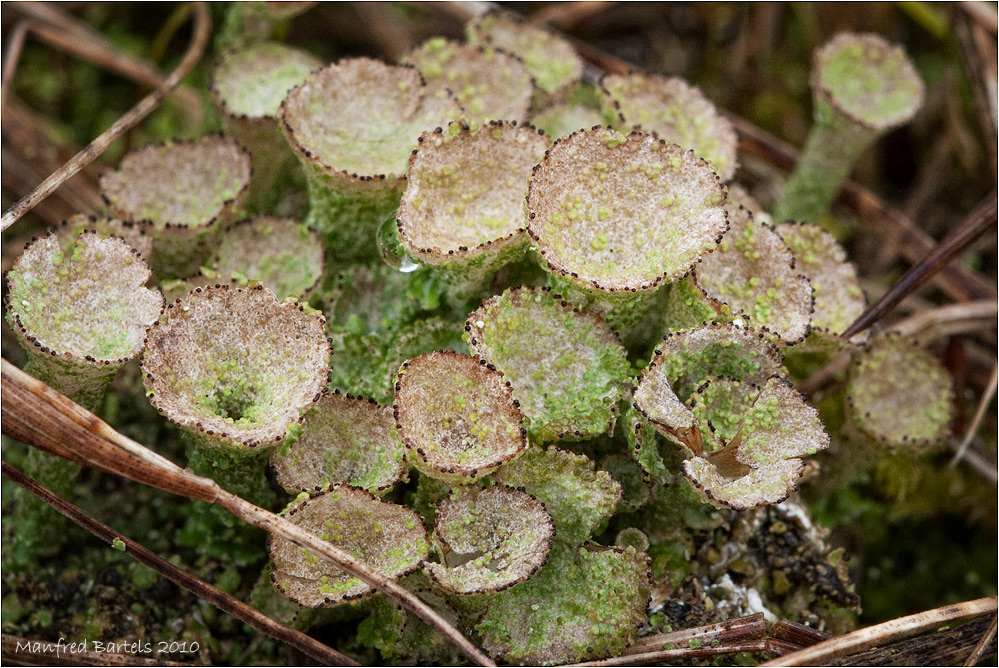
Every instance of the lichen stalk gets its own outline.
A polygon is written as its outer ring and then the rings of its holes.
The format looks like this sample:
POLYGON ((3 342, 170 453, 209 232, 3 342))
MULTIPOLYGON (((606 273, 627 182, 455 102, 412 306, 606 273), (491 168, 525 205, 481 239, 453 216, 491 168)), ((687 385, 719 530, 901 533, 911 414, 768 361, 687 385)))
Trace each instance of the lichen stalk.
POLYGON ((841 33, 815 52, 811 82, 814 104, 814 124, 783 196, 772 209, 774 221, 793 220, 817 222, 824 216, 857 159, 882 134, 909 121, 923 103, 924 86, 914 66, 900 47, 893 46, 876 34, 841 33))
MULTIPOLYGON (((54 231, 29 243, 5 277, 8 289, 6 318, 28 356, 25 371, 95 413, 100 407, 109 384, 121 367, 140 352, 146 329, 155 322, 164 308, 162 294, 144 287, 151 271, 139 253, 113 235, 102 238, 92 230, 65 240, 54 231)), ((63 518, 36 499, 26 498, 18 510, 18 524, 25 533, 9 563, 26 566, 39 551, 57 548, 61 543, 63 518)), ((25 472, 62 497, 70 495, 81 465, 32 449, 25 463, 25 472)))
POLYGON ((305 170, 308 182, 310 207, 306 223, 322 235, 332 262, 352 264, 378 259, 377 231, 384 222, 393 217, 406 184, 405 176, 410 149, 421 132, 446 125, 460 115, 460 107, 451 95, 432 95, 415 67, 392 66, 367 58, 344 60, 315 72, 290 92, 282 104, 282 129, 305 170))
POLYGON ((254 169, 246 202, 251 211, 269 214, 279 202, 281 193, 276 187, 283 172, 298 167, 293 154, 280 129, 280 105, 290 89, 302 83, 309 74, 322 66, 322 61, 308 53, 279 44, 266 42, 224 55, 214 70, 211 89, 225 132, 249 151, 254 169))

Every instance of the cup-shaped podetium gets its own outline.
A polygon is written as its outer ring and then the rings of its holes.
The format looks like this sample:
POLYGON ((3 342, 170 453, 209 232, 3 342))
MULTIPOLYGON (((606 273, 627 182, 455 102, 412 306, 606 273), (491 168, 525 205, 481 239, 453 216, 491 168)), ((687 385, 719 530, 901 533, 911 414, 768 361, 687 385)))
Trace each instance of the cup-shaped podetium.
POLYGON ((628 389, 632 380, 631 366, 617 336, 600 315, 580 310, 549 290, 518 287, 489 299, 469 315, 465 328, 473 351, 496 366, 512 384, 515 396, 519 399, 531 441, 540 443, 568 437, 589 438, 613 429, 618 401, 628 389))
POLYGON ((599 127, 575 133, 556 141, 532 174, 527 200, 528 230, 549 270, 596 300, 623 301, 634 298, 634 293, 653 293, 663 282, 676 280, 687 274, 701 257, 715 248, 728 228, 727 213, 724 206, 726 191, 715 171, 702 159, 676 145, 636 131, 627 135, 599 127))
POLYGON ((501 591, 528 579, 544 565, 552 546, 555 532, 552 518, 542 503, 525 491, 501 484, 485 488, 464 485, 437 506, 434 534, 434 547, 441 559, 441 563, 426 561, 423 567, 439 588, 454 594, 474 594, 501 591))
POLYGON ((99 238, 105 238, 113 235, 120 238, 144 258, 149 258, 152 253, 152 239, 151 234, 153 226, 149 221, 125 221, 106 216, 102 217, 94 215, 76 214, 52 227, 49 231, 60 239, 60 244, 65 247, 74 241, 84 232, 89 230, 95 232, 99 238))
POLYGON ((816 222, 826 213, 840 186, 863 151, 881 135, 908 122, 923 104, 924 86, 918 72, 901 47, 894 46, 876 34, 839 33, 814 53, 811 80, 814 108, 814 124, 782 198, 777 202, 772 213, 776 221, 793 219, 816 222))
POLYGON ((290 491, 312 491, 334 484, 346 483, 382 495, 407 476, 408 470, 404 448, 395 431, 395 423, 391 407, 377 405, 375 401, 342 393, 338 390, 324 396, 305 416, 302 423, 302 433, 298 439, 274 450, 271 460, 279 485, 290 491))
POLYGON ((472 120, 481 122, 492 120, 511 120, 522 122, 526 120, 534 89, 533 79, 521 59, 500 49, 461 44, 438 37, 429 40, 403 57, 402 61, 419 69, 428 87, 437 91, 450 90, 472 120))
POLYGON ((260 286, 246 289, 226 286, 195 288, 187 297, 169 306, 166 319, 149 330, 142 365, 148 398, 163 415, 193 435, 200 449, 221 451, 235 457, 259 449, 267 449, 300 432, 301 415, 320 399, 328 381, 330 345, 324 334, 324 316, 290 299, 280 303, 272 292, 260 286))
POLYGON ((565 93, 582 78, 584 66, 583 60, 567 40, 503 11, 491 11, 471 21, 466 27, 466 36, 470 44, 491 47, 497 47, 522 58, 527 69, 534 78, 540 94, 553 98, 565 93))
POLYGON ((522 424, 523 416, 508 381, 490 364, 479 358, 449 351, 440 351, 419 356, 404 363, 396 379, 394 409, 398 432, 409 452, 409 460, 423 474, 453 484, 467 484, 484 476, 523 453, 527 446, 526 431, 522 424))
POLYGON ((951 375, 936 358, 916 341, 895 335, 880 335, 872 338, 868 344, 854 355, 850 366, 846 397, 848 415, 859 429, 879 446, 910 454, 922 454, 941 444, 947 436, 953 408, 953 393, 951 375))
POLYGON ((153 250, 150 263, 158 279, 186 277, 196 273, 209 256, 221 224, 233 220, 247 192, 251 174, 250 155, 231 139, 211 135, 195 140, 148 146, 128 154, 122 161, 119 171, 104 173, 100 180, 102 195, 114 216, 127 221, 147 220, 153 222, 153 250))
POLYGON ((378 259, 377 232, 381 224, 393 217, 406 184, 405 175, 411 149, 422 132, 446 125, 461 114, 461 108, 451 94, 439 96, 425 85, 419 71, 410 66, 390 66, 371 58, 344 59, 315 72, 290 92, 282 104, 282 126, 288 140, 304 167, 309 185, 310 210, 306 222, 323 236, 331 258, 343 263, 360 262, 378 259))
POLYGON ((276 43, 264 42, 223 56, 214 69, 211 87, 213 98, 218 109, 225 132, 250 152, 253 170, 247 204, 259 213, 267 213, 276 204, 279 194, 272 191, 283 168, 297 163, 281 131, 279 121, 281 105, 289 90, 302 83, 311 72, 322 67, 322 61, 308 53, 276 43))
POLYGON ((268 216, 259 216, 238 222, 226 230, 215 257, 214 279, 245 287, 250 281, 259 281, 280 299, 291 296, 307 297, 323 275, 325 262, 323 246, 316 233, 298 220, 268 216))
MULTIPOLYGON (((814 310, 812 314, 811 331, 817 336, 827 341, 841 342, 838 335, 845 331, 867 308, 867 300, 860 286, 855 265, 848 261, 846 252, 830 233, 815 224, 785 221, 774 228, 794 255, 795 268, 808 278, 814 293, 814 310)), ((857 344, 865 342, 870 336, 868 329, 852 338, 851 342, 857 344)))
POLYGON ((480 277, 483 273, 517 257, 526 250, 527 240, 523 207, 524 195, 531 172, 549 145, 548 139, 531 126, 498 121, 478 126, 452 124, 442 132, 425 132, 419 139, 419 147, 410 155, 408 183, 397 214, 398 235, 407 253, 420 262, 466 278, 480 277))
POLYGON ((729 211, 730 228, 716 250, 705 257, 692 273, 696 284, 705 292, 709 303, 725 319, 744 314, 755 327, 763 328, 781 345, 791 345, 802 342, 809 332, 814 305, 813 290, 809 280, 797 271, 794 257, 780 236, 769 225, 756 221, 747 209, 740 207, 729 211))
POLYGON ((161 293, 143 287, 150 276, 150 269, 139 253, 118 237, 101 238, 95 231, 86 231, 66 242, 60 236, 50 233, 31 242, 7 273, 7 319, 29 357, 27 371, 92 411, 97 410, 108 385, 120 367, 141 352, 146 333, 163 311, 164 301, 161 293))
POLYGON ((313 1, 303 0, 274 1, 270 0, 251 0, 227 5, 225 19, 215 40, 216 52, 247 48, 255 44, 272 38, 272 34, 280 24, 304 12, 317 3, 313 1))
POLYGON ((660 433, 684 446, 693 456, 682 463, 683 473, 708 501, 717 505, 743 510, 784 501, 805 469, 801 457, 829 447, 829 438, 817 413, 788 382, 775 348, 758 333, 728 325, 713 325, 668 336, 643 374, 634 395, 634 405, 660 433))
POLYGON ((734 178, 738 165, 737 149, 738 139, 731 122, 719 114, 713 103, 696 87, 679 78, 650 74, 632 73, 626 75, 610 74, 603 77, 599 91, 600 100, 606 122, 616 127, 638 129, 690 150, 707 161, 725 182, 734 178))
MULTIPOLYGON (((313 532, 329 543, 356 556, 365 564, 386 577, 398 578, 415 571, 429 552, 426 530, 419 515, 407 507, 380 500, 365 490, 344 485, 334 487, 291 504, 281 515, 302 528, 313 532)), ((333 606, 371 596, 374 592, 371 586, 284 538, 273 536, 270 540, 270 555, 272 562, 271 581, 280 592, 299 606, 317 608, 333 606)))

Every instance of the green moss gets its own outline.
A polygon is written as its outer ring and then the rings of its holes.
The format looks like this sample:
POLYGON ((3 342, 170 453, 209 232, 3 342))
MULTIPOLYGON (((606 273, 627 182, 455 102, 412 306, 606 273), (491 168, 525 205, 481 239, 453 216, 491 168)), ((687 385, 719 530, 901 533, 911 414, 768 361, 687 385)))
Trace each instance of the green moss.
POLYGON ((638 623, 645 619, 645 606, 649 589, 647 556, 632 549, 622 550, 603 548, 570 548, 563 545, 554 548, 548 564, 528 582, 493 596, 489 608, 475 628, 481 636, 485 647, 495 658, 510 662, 545 665, 600 658, 618 653, 634 639, 638 623))
POLYGON ((494 480, 525 489, 539 499, 554 519, 556 529, 555 540, 571 547, 581 545, 601 523, 612 516, 621 497, 621 485, 606 472, 594 470, 594 463, 585 457, 553 448, 546 450, 533 446, 516 461, 503 467, 493 476, 494 480))

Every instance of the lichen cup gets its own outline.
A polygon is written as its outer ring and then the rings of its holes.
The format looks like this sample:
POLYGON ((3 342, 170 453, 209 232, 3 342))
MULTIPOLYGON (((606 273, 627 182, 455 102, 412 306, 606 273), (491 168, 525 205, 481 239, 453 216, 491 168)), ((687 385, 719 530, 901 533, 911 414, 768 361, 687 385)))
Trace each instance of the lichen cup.
MULTIPOLYGON (((102 237, 92 230, 65 239, 53 231, 31 242, 5 275, 7 287, 7 320, 29 357, 25 370, 93 412, 98 412, 109 384, 122 366, 141 352, 146 331, 163 312, 163 294, 144 287, 151 271, 138 252, 116 236, 102 237)), ((64 518, 34 498, 25 498, 19 507, 17 522, 20 537, 8 562, 24 566, 41 551, 58 547, 62 541, 64 518)), ((81 465, 32 449, 25 463, 26 472, 57 494, 69 496, 81 465)))
POLYGON ((306 52, 275 43, 266 42, 224 55, 214 69, 211 86, 212 95, 219 112, 225 132, 248 150, 251 156, 253 172, 246 204, 256 213, 270 213, 278 203, 281 193, 275 190, 282 171, 298 165, 280 129, 281 103, 292 88, 302 83, 311 72, 322 67, 322 61, 306 52))
POLYGON ((410 151, 420 133, 438 127, 446 127, 449 121, 458 118, 462 110, 452 96, 436 94, 426 87, 417 69, 406 66, 392 66, 367 58, 344 60, 315 72, 290 92, 282 104, 282 128, 305 170, 309 186, 310 211, 305 222, 324 238, 331 261, 340 264, 360 263, 378 259, 377 234, 379 227, 393 216, 405 188, 407 163, 410 151))
POLYGON ((533 79, 520 58, 499 49, 457 43, 441 38, 433 38, 407 54, 401 61, 419 69, 429 87, 435 91, 450 90, 472 120, 480 122, 492 120, 525 121, 534 91, 533 79))
POLYGON ((908 122, 923 104, 924 86, 917 71, 903 50, 875 34, 840 33, 814 53, 811 82, 814 104, 814 124, 782 198, 775 205, 772 212, 775 221, 792 220, 818 222, 827 211, 839 188, 864 150, 883 134, 908 122))
POLYGON ((700 89, 679 78, 634 72, 626 75, 610 74, 602 78, 599 90, 600 102, 607 122, 615 126, 637 129, 693 151, 697 156, 706 160, 725 182, 734 178, 738 165, 737 150, 738 138, 732 125, 703 94, 700 89))
MULTIPOLYGON (((167 317, 150 330, 141 364, 148 397, 157 410, 189 435, 188 463, 195 473, 215 479, 223 488, 258 504, 268 504, 272 496, 265 474, 271 448, 299 436, 303 415, 323 395, 329 376, 330 345, 323 332, 325 320, 321 314, 291 299, 279 303, 274 294, 260 286, 248 289, 225 286, 198 288, 168 307, 167 317)), ((215 556, 251 560, 263 537, 214 507, 199 504, 186 525, 184 540, 215 556)))
POLYGON ((549 145, 548 139, 531 126, 493 120, 483 125, 454 123, 445 130, 423 133, 409 159, 409 178, 397 215, 397 233, 407 255, 453 281, 474 286, 505 263, 519 259, 525 254, 529 239, 525 231, 524 196, 531 173, 549 145))
POLYGON ((182 141, 148 146, 129 154, 123 159, 119 171, 104 173, 100 180, 102 195, 114 217, 133 222, 147 220, 152 223, 153 250, 150 262, 157 280, 192 276, 206 260, 217 238, 220 225, 234 219, 241 206, 249 185, 251 173, 250 156, 231 139, 211 134, 194 141, 182 141))
POLYGON ((627 331, 643 313, 643 302, 663 284, 684 277, 703 255, 714 249, 728 228, 724 186, 709 165, 691 152, 644 133, 622 134, 609 129, 597 127, 568 135, 555 143, 532 173, 527 199, 528 231, 559 292, 578 303, 603 311, 614 328, 627 331))

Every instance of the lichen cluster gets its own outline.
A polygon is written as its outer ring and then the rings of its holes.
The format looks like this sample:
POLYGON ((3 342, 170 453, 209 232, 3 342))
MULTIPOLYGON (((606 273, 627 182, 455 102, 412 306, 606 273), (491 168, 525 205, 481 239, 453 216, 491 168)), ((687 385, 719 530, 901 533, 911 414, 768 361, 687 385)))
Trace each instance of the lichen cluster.
MULTIPOLYGON (((308 54, 262 40, 278 18, 256 6, 234 10, 212 86, 227 136, 141 148, 101 181, 112 220, 75 220, 31 246, 8 276, 8 315, 40 367, 56 359, 70 386, 80 374, 66 360, 124 360, 144 349, 141 366, 148 401, 190 437, 189 466, 259 503, 285 508, 283 515, 413 591, 502 662, 552 664, 610 657, 662 622, 663 610, 691 603, 712 619, 762 609, 832 626, 858 604, 836 556, 794 496, 815 454, 844 439, 925 450, 942 439, 951 408, 947 374, 923 347, 891 338, 838 338, 866 304, 843 248, 811 221, 771 223, 766 211, 735 180, 739 161, 732 127, 701 92, 684 81, 639 73, 602 79, 600 90, 581 84, 582 61, 567 40, 494 12, 470 23, 467 44, 432 39, 395 64, 355 57, 324 65, 308 54), (819 412, 795 389, 790 356, 806 347, 812 355, 851 354, 847 388, 829 402, 848 419, 827 431, 819 412), (122 251, 129 287, 146 296, 139 318, 127 314, 106 265, 113 250, 122 251), (148 245, 161 288, 172 300, 158 323, 161 295, 140 287, 150 272, 114 233, 148 245), (286 215, 306 198, 286 160, 293 153, 303 167, 309 202, 301 222, 286 215), (108 315, 110 323, 82 324, 68 309, 73 304, 108 315), (65 353, 45 336, 63 324, 70 328, 65 353), (267 462, 288 496, 280 498, 263 473, 267 462), (553 141, 531 124, 559 129, 553 141)), ((454 661, 452 649, 414 616, 358 579, 284 539, 270 541, 268 579, 296 608, 319 609, 372 599, 334 619, 362 617, 356 641, 396 661, 454 661)), ((265 556, 259 534, 238 535, 220 517, 194 510, 181 538, 222 562, 244 567, 265 556), (229 539, 238 542, 240 558, 224 554, 229 539)), ((877 85, 852 63, 854 47, 822 59, 822 81, 857 75, 861 93, 877 85)), ((875 111, 902 111, 914 85, 895 92, 875 111)), ((257 590, 262 607, 289 605, 257 590)), ((301 626, 324 621, 318 614, 297 619, 301 626)))

